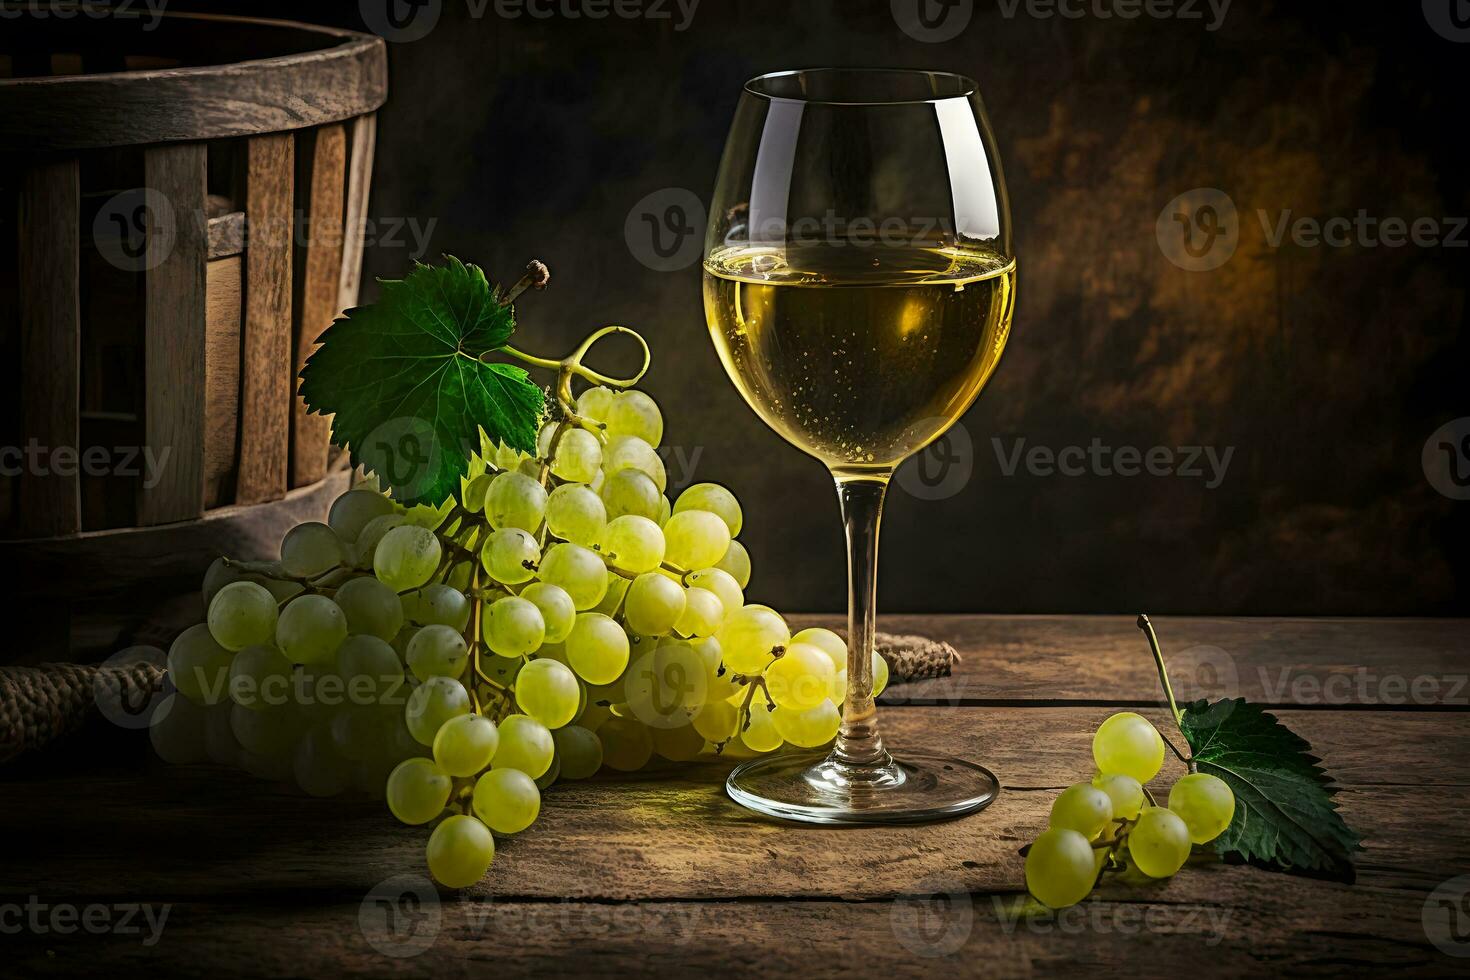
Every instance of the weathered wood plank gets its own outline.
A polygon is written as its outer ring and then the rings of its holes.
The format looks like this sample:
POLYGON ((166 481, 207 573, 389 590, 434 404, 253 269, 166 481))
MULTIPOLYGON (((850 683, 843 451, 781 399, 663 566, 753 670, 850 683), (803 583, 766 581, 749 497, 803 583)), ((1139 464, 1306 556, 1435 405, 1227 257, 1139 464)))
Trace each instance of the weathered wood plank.
POLYGON ((279 499, 286 494, 293 394, 292 373, 292 183, 294 175, 294 140, 288 133, 252 138, 248 145, 247 203, 249 234, 247 253, 248 268, 242 365, 240 461, 236 487, 236 502, 251 503, 279 499))
MULTIPOLYGON (((296 210, 304 214, 304 241, 298 243, 293 309, 295 325, 293 368, 297 377, 316 346, 317 338, 337 317, 344 245, 343 226, 347 156, 346 134, 342 125, 330 125, 299 135, 297 142, 296 210)), ((294 400, 291 436, 290 486, 299 487, 318 481, 325 471, 330 440, 330 417, 308 413, 305 401, 298 396, 294 400)))
MULTIPOLYGON (((1311 707, 1432 706, 1463 708, 1470 704, 1470 621, 1462 619, 1229 618, 1153 617, 1170 669, 1171 680, 1180 699, 1242 696, 1264 704, 1311 707)), ((1133 704, 1161 699, 1157 675, 1145 640, 1132 615, 1096 616, 897 615, 880 617, 879 629, 893 633, 912 633, 948 641, 963 657, 953 676, 894 686, 881 698, 883 703, 971 704, 1085 700, 1100 703, 1133 704)), ((789 617, 795 627, 844 625, 839 615, 800 615, 789 617)))
POLYGON ((376 115, 368 114, 353 120, 351 124, 351 143, 348 164, 344 226, 346 239, 344 247, 339 282, 338 309, 345 310, 357 305, 361 279, 361 271, 370 188, 376 141, 376 115))
POLYGON ((204 503, 207 510, 233 503, 240 417, 242 286, 242 261, 239 255, 210 261, 207 267, 208 288, 206 303, 206 345, 204 503))
POLYGON ((208 234, 205 212, 207 148, 202 142, 149 148, 145 153, 145 186, 169 207, 151 215, 147 246, 145 357, 146 369, 145 443, 162 460, 168 452, 155 485, 140 488, 139 523, 149 525, 197 518, 204 510, 206 347, 206 273, 208 234))

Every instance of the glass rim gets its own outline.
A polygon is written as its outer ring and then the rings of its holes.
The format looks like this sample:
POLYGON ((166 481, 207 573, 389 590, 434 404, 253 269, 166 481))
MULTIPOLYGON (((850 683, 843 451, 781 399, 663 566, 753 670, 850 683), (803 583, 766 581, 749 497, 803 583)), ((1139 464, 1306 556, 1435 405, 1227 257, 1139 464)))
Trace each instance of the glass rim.
POLYGON ((874 67, 827 67, 771 71, 748 79, 742 88, 745 93, 767 101, 800 104, 849 106, 921 105, 979 96, 979 85, 973 78, 958 73, 940 70, 874 67), (821 98, 776 94, 768 89, 768 83, 793 79, 803 76, 836 76, 845 74, 870 78, 885 74, 914 79, 921 78, 945 80, 957 89, 952 94, 934 95, 923 98, 900 96, 889 98, 821 98))

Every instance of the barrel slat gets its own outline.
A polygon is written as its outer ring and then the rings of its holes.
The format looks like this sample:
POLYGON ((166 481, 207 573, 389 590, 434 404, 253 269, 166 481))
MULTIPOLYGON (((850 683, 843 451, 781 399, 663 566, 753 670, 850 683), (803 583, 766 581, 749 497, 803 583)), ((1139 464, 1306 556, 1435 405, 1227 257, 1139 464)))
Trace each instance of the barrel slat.
POLYGON ((20 187, 18 241, 19 316, 21 337, 22 431, 28 444, 31 440, 46 453, 23 463, 18 489, 20 531, 24 537, 73 534, 80 529, 79 459, 80 355, 80 176, 77 160, 37 164, 24 172, 20 187))
MULTIPOLYGON (((317 344, 317 339, 338 315, 344 238, 343 229, 347 162, 346 128, 337 123, 297 136, 297 208, 305 220, 303 240, 298 242, 294 310, 296 321, 293 366, 297 376, 317 344)), ((320 480, 326 472, 330 434, 330 417, 309 413, 299 394, 294 400, 291 445, 291 487, 300 487, 320 480)))
POLYGON ((205 508, 211 509, 233 503, 238 469, 237 450, 241 428, 241 362, 243 315, 243 257, 236 255, 208 261, 207 268, 206 327, 206 368, 204 458, 205 508))
POLYGON ((362 259, 376 136, 376 116, 369 113, 354 120, 351 127, 351 140, 347 177, 345 227, 348 232, 342 259, 338 305, 342 311, 357 305, 360 288, 362 259))
POLYGON ((244 323, 240 454, 236 485, 236 502, 253 503, 282 498, 287 489, 291 420, 294 393, 292 359, 292 221, 294 165, 294 140, 289 133, 250 138, 247 146, 245 319, 244 323))
POLYGON ((206 146, 200 142, 151 147, 145 153, 145 186, 169 207, 150 215, 147 245, 145 359, 145 444, 160 462, 155 484, 140 489, 139 522, 150 525, 196 518, 204 511, 206 351, 206 270, 208 239, 206 212, 206 146))

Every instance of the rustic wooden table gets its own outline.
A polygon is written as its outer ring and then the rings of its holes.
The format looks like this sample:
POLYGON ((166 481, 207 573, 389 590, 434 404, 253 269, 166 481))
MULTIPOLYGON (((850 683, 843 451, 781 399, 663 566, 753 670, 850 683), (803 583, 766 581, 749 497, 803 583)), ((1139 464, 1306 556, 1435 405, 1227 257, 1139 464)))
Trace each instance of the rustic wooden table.
POLYGON ((1462 974, 1470 963, 1470 876, 1470 801, 1466 621, 1158 618, 1156 624, 1184 696, 1239 694, 1277 707, 1279 718, 1311 742, 1339 782, 1343 816, 1367 838, 1353 886, 1197 859, 1172 881, 1137 887, 1108 882, 1090 901, 1063 914, 1026 915, 1020 847, 1042 829, 1054 792, 1091 772, 1090 733, 1113 709, 1137 707, 1163 723, 1153 666, 1132 617, 963 617, 889 617, 882 628, 949 639, 965 657, 955 677, 893 687, 882 720, 893 745, 937 747, 988 763, 1005 789, 983 813, 941 824, 887 829, 814 828, 777 823, 737 808, 723 794, 724 763, 556 785, 534 830, 502 844, 489 876, 475 893, 434 895, 422 879, 424 831, 397 826, 378 802, 310 799, 220 768, 161 766, 132 738, 115 753, 62 750, 0 773, 0 946, 7 975, 184 972, 197 975, 486 974, 612 975, 756 972, 807 977, 859 970, 883 977, 955 972, 982 976, 1330 974, 1399 967, 1430 974, 1462 974))

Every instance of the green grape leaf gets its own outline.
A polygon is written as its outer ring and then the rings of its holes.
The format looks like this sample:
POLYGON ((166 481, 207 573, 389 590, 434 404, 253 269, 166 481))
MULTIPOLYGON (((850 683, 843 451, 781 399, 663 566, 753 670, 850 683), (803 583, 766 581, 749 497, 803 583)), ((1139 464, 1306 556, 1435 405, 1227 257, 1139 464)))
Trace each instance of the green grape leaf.
POLYGON ((1184 707, 1181 727, 1199 771, 1220 777, 1229 785, 1237 801, 1232 823, 1214 843, 1221 856, 1237 856, 1249 862, 1351 882, 1356 878, 1351 855, 1362 849, 1360 836, 1345 824, 1332 797, 1338 790, 1310 750, 1310 744, 1257 705, 1242 699, 1225 699, 1211 704, 1203 699, 1184 707))
POLYGON ((525 452, 533 452, 546 397, 523 368, 505 363, 487 363, 480 358, 505 346, 515 329, 515 310, 478 267, 448 256, 442 266, 417 265, 403 280, 382 280, 379 302, 350 310, 325 331, 301 373, 300 391, 310 411, 332 415, 332 440, 350 452, 352 464, 377 474, 401 502, 439 505, 458 491, 472 454, 481 448, 481 434, 525 452))

